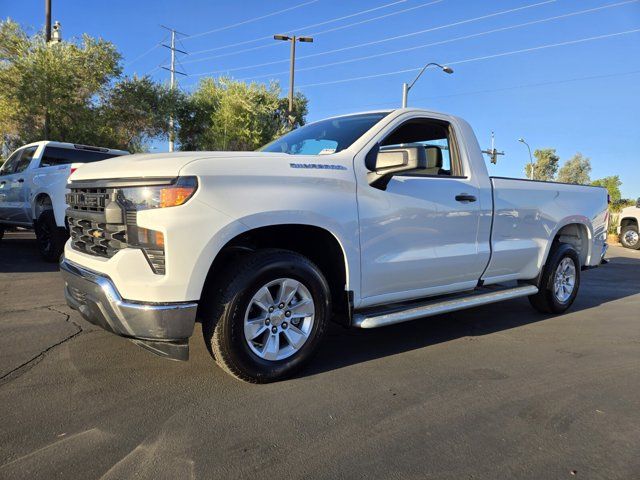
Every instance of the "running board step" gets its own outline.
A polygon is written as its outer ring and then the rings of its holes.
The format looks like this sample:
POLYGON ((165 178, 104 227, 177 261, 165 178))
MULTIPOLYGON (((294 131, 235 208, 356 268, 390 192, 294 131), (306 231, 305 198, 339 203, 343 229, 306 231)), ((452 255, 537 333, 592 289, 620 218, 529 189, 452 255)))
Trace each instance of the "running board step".
POLYGON ((474 293, 452 299, 438 300, 420 304, 412 304, 400 309, 392 307, 382 311, 378 310, 361 313, 354 313, 352 325, 358 328, 375 328, 413 320, 420 318, 441 314, 516 298, 532 295, 538 293, 538 288, 533 285, 525 285, 512 288, 484 293, 474 293))

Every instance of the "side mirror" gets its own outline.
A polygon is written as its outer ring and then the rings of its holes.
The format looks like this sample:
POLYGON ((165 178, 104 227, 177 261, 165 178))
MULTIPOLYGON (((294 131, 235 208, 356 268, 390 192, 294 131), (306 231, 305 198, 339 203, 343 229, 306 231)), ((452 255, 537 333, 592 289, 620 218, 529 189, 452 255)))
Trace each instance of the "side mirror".
POLYGON ((366 167, 371 170, 368 174, 368 181, 371 186, 378 189, 385 190, 391 178, 396 174, 417 169, 426 169, 427 165, 427 160, 424 145, 415 146, 409 145, 398 147, 382 148, 378 145, 368 153, 366 160, 366 167))

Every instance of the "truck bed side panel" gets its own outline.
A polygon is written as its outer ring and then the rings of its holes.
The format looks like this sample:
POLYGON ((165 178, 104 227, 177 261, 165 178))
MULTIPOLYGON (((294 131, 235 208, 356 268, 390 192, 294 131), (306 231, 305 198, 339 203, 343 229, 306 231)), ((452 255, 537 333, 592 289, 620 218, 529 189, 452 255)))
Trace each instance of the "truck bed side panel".
POLYGON ((572 224, 581 225, 588 238, 584 248, 579 251, 583 265, 597 265, 606 239, 607 219, 607 195, 604 189, 584 186, 501 178, 491 178, 495 210, 492 237, 492 257, 483 279, 486 284, 509 280, 519 280, 532 279, 536 277, 545 261, 553 240, 562 227, 572 224))

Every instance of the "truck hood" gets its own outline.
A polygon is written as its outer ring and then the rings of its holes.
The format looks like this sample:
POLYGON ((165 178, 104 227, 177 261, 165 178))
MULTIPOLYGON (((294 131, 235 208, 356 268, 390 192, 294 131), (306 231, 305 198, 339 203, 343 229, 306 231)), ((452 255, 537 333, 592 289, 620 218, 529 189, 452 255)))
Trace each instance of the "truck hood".
POLYGON ((84 180, 115 179, 155 177, 176 177, 185 166, 197 160, 208 160, 217 161, 225 159, 244 158, 245 160, 265 158, 281 158, 282 154, 267 152, 176 152, 174 153, 140 154, 127 155, 82 165, 70 176, 69 181, 84 180))

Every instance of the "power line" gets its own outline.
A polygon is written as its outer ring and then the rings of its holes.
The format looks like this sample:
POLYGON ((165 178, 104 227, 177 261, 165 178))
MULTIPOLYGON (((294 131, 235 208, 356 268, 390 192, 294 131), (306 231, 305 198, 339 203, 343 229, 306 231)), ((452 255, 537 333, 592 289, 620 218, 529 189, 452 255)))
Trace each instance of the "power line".
POLYGON ((139 55, 130 61, 125 63, 124 66, 126 67, 131 65, 149 54, 162 45, 162 44, 166 39, 168 37, 164 36, 162 40, 143 53, 139 55))
MULTIPOLYGON (((292 29, 288 31, 295 32, 300 30, 304 30, 343 20, 375 11, 393 6, 400 3, 404 3, 408 0, 396 0, 396 1, 372 8, 360 11, 344 16, 331 19, 321 22, 292 29)), ((198 54, 211 52, 253 43, 264 40, 271 40, 273 35, 268 35, 240 42, 225 45, 209 49, 191 52, 193 56, 198 54)), ((268 45, 272 47, 272 44, 268 45)))
POLYGON ((226 30, 240 26, 274 16, 296 9, 318 2, 320 0, 310 0, 278 11, 232 24, 196 34, 190 35, 183 37, 183 40, 186 40, 196 38, 226 30))
MULTIPOLYGON (((545 49, 554 47, 570 45, 630 34, 640 32, 640 28, 636 29, 619 32, 574 40, 562 42, 506 52, 505 52, 451 62, 443 62, 448 65, 455 65, 496 58, 545 49)), ((414 67, 390 72, 354 77, 344 79, 301 85, 297 88, 303 88, 330 85, 344 83, 361 80, 376 78, 418 71, 422 67, 414 67)))
MULTIPOLYGON (((555 2, 557 0, 545 0, 545 1, 505 10, 464 20, 404 34, 363 43, 334 49, 312 54, 300 56, 299 59, 310 58, 354 49, 388 42, 399 39, 453 27, 493 17, 540 6, 555 2)), ((213 71, 194 74, 194 76, 199 76, 253 68, 259 66, 263 66, 286 62, 288 60, 282 60, 260 64, 240 67, 234 69, 213 71)), ((255 47, 251 49, 240 50, 238 53, 245 51, 254 50, 261 47, 255 47)), ((224 55, 215 57, 219 58, 224 55)))
MULTIPOLYGON (((541 19, 508 26, 477 33, 452 38, 430 43, 405 48, 397 50, 364 56, 338 61, 297 69, 298 72, 303 71, 307 71, 366 60, 411 51, 428 47, 437 46, 471 38, 475 38, 491 34, 515 29, 570 17, 621 6, 633 3, 637 3, 639 0, 627 0, 613 4, 606 5, 541 19)), ((240 79, 242 81, 258 79, 280 75, 287 73, 287 71, 269 73, 240 79)), ((227 71, 220 71, 215 73, 221 73, 227 71)), ((238 69, 227 70, 229 71, 238 70, 238 69)))
POLYGON ((349 24, 336 27, 330 29, 317 32, 312 32, 311 35, 317 36, 322 34, 329 33, 340 30, 367 23, 396 15, 402 13, 404 13, 436 4, 441 2, 444 0, 434 0, 426 3, 401 10, 376 17, 369 19, 362 20, 354 23, 349 24))
MULTIPOLYGON (((437 99, 450 98, 461 96, 473 95, 506 91, 552 85, 569 83, 581 81, 617 77, 640 74, 640 70, 629 71, 607 74, 596 75, 576 77, 567 79, 553 81, 524 84, 498 88, 494 89, 489 89, 461 92, 450 94, 416 98, 415 97, 414 102, 437 99)), ((381 107, 390 106, 397 106, 398 101, 390 101, 384 102, 360 104, 354 106, 346 107, 338 111, 352 111, 357 108, 381 107)), ((314 110, 316 113, 318 110, 314 110)), ((330 111, 335 112, 335 110, 330 111)))
MULTIPOLYGON (((327 30, 311 33, 310 36, 316 36, 356 26, 385 18, 432 5, 442 2, 444 0, 434 0, 423 4, 400 10, 383 15, 336 27, 327 30)), ((206 61, 217 58, 221 58, 235 55, 250 51, 273 47, 275 45, 271 43, 269 44, 263 45, 235 51, 230 53, 211 56, 190 61, 189 63, 197 63, 206 61)), ((317 26, 323 24, 331 23, 334 21, 327 21, 320 24, 316 24, 306 28, 317 26)), ((262 37, 260 40, 272 38, 269 36, 267 37, 262 37)), ((397 2, 388 5, 392 5, 399 2, 397 2)), ((303 30, 301 28, 295 30, 303 30)), ((282 62, 274 62, 278 64, 282 62)), ((369 12, 373 9, 370 9, 369 12)))

